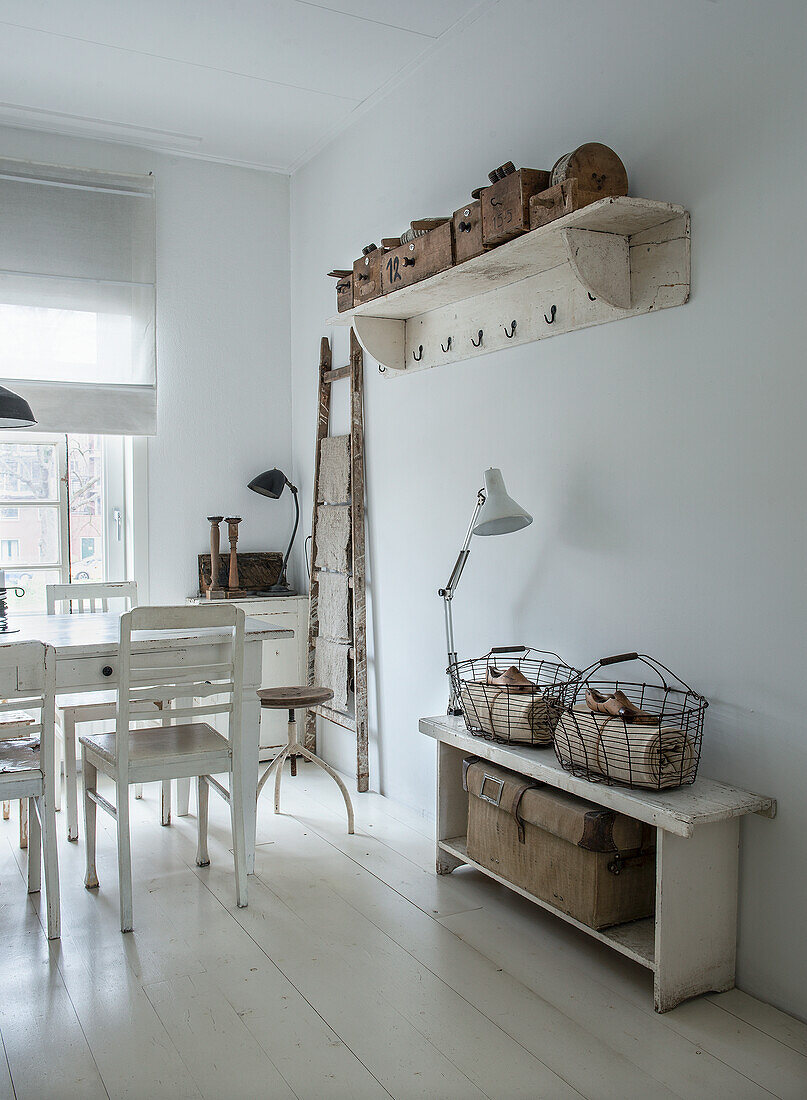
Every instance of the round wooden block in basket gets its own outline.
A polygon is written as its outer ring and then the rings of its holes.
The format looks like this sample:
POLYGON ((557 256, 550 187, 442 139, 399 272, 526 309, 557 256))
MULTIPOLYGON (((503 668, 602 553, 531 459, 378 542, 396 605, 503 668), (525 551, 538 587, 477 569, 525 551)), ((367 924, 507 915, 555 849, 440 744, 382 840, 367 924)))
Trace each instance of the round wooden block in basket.
POLYGON ((628 176, 624 165, 618 155, 607 146, 600 143, 593 142, 582 145, 559 159, 552 169, 550 183, 552 187, 570 179, 576 179, 580 188, 586 191, 596 193, 602 197, 611 196, 622 196, 628 194, 628 176))

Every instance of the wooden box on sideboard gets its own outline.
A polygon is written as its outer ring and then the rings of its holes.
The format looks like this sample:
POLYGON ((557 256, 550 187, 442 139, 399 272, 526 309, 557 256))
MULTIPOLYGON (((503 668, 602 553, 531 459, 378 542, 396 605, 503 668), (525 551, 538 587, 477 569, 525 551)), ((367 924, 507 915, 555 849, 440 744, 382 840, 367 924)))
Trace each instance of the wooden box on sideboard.
POLYGON ((481 200, 471 201, 464 207, 454 212, 452 219, 454 235, 455 263, 459 264, 481 254, 484 250, 482 238, 482 223, 481 200))
POLYGON ((493 184, 481 190, 482 226, 482 238, 484 247, 493 247, 530 230, 530 200, 533 195, 549 187, 550 174, 545 171, 524 168, 514 172, 493 184))
POLYGON ((406 286, 411 285, 452 266, 454 261, 453 236, 452 220, 447 220, 442 225, 384 254, 382 268, 382 286, 384 295, 406 286))

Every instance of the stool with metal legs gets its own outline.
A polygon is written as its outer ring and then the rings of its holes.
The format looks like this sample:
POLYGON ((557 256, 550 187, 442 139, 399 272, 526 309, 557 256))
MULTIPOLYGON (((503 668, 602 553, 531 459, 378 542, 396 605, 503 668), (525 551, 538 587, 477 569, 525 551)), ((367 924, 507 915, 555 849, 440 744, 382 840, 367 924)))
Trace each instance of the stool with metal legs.
POLYGON ((298 740, 295 710, 305 710, 330 700, 333 696, 332 690, 315 686, 302 687, 282 687, 262 689, 257 692, 262 707, 273 709, 288 709, 288 743, 273 760, 259 781, 257 791, 258 797, 269 776, 274 772, 275 780, 274 813, 280 813, 280 792, 283 764, 290 757, 293 775, 296 770, 296 757, 301 756, 323 769, 338 785, 346 805, 349 835, 354 833, 354 815, 350 796, 341 778, 328 764, 309 750, 298 740))

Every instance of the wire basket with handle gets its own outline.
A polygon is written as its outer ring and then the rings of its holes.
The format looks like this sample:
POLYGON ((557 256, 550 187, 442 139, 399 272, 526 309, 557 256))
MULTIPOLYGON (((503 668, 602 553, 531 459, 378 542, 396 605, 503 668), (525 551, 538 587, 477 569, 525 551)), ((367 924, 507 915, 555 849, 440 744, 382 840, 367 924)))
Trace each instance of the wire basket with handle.
POLYGON ((648 655, 631 652, 603 658, 580 673, 579 679, 569 684, 563 713, 556 725, 554 743, 558 761, 567 771, 591 781, 647 789, 669 789, 693 783, 697 774, 701 749, 704 716, 708 701, 658 661, 648 655), (660 683, 643 683, 604 679, 601 670, 607 667, 637 660, 652 670, 660 683))
POLYGON ((562 713, 569 681, 581 675, 557 654, 520 645, 495 647, 482 657, 455 662, 449 669, 455 694, 459 701, 467 727, 472 734, 505 743, 515 743, 543 746, 551 746, 555 726, 562 713))

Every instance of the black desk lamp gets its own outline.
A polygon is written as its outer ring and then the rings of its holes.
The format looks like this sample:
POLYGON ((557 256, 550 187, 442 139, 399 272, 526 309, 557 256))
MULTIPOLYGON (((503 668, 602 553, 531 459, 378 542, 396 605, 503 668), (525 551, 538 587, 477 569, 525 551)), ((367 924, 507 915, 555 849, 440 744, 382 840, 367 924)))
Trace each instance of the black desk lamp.
POLYGON ((282 564, 278 581, 267 590, 272 594, 289 596, 296 595, 296 591, 290 589, 287 584, 286 571, 289 556, 298 527, 300 514, 298 498, 298 490, 279 469, 274 469, 263 472, 249 483, 248 488, 261 495, 274 499, 279 498, 287 486, 293 495, 295 504, 295 521, 291 537, 282 564))

